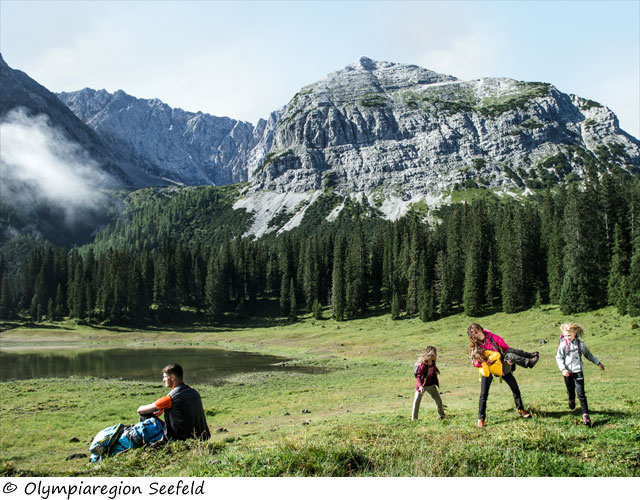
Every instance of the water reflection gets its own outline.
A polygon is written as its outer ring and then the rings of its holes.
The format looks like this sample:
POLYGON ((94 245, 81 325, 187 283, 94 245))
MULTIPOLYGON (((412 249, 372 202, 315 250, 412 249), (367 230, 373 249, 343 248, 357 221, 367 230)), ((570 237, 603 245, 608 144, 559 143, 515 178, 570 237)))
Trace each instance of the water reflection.
POLYGON ((287 366, 282 364, 290 360, 282 357, 208 348, 152 348, 131 349, 119 348, 118 349, 78 350, 52 350, 29 352, 0 351, 0 380, 80 376, 89 376, 146 381, 161 381, 161 369, 169 363, 176 362, 184 366, 186 383, 219 385, 225 377, 237 374, 264 371, 289 371, 301 373, 316 373, 320 371, 317 367, 287 366))

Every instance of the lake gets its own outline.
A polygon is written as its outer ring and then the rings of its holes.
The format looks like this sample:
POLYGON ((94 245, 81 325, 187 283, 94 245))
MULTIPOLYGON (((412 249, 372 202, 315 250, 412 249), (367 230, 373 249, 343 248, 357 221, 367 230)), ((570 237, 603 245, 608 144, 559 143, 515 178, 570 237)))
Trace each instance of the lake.
POLYGON ((291 366, 286 365, 289 359, 282 357, 210 348, 133 348, 85 349, 50 349, 35 351, 0 351, 0 380, 62 377, 75 376, 90 376, 106 378, 121 378, 126 380, 162 382, 161 369, 169 363, 179 363, 184 369, 186 382, 190 384, 221 385, 225 378, 235 374, 271 371, 283 371, 303 373, 317 373, 322 370, 315 367, 291 366))

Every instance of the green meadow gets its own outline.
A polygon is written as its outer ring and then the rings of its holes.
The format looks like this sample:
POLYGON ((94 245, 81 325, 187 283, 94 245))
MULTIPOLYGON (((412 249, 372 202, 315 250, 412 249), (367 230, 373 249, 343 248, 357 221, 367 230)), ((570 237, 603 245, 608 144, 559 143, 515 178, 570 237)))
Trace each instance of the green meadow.
POLYGON ((217 327, 193 325, 172 329, 129 330, 122 328, 101 329, 67 323, 31 327, 15 325, 0 335, 3 350, 52 345, 103 347, 196 346, 215 347, 290 357, 289 364, 316 367, 315 373, 279 372, 256 372, 230 377, 220 386, 194 385, 202 396, 212 437, 208 442, 175 442, 159 448, 139 448, 91 465, 86 458, 66 459, 75 454, 88 454, 88 445, 99 430, 116 423, 135 423, 137 407, 167 394, 159 374, 157 382, 137 382, 118 379, 80 378, 13 380, 0 383, 0 468, 3 476, 639 476, 640 466, 640 319, 619 316, 612 307, 565 318, 556 307, 547 306, 516 314, 499 313, 478 318, 456 315, 425 324, 416 319, 392 321, 388 314, 344 322, 306 318, 294 323, 245 322, 217 327), (495 379, 489 397, 486 429, 476 428, 479 376, 468 360, 466 328, 473 320, 503 337, 510 346, 541 353, 541 360, 533 370, 518 368, 515 374, 532 420, 519 419, 508 386, 495 379), (578 321, 585 329, 583 340, 607 368, 604 373, 585 359, 586 390, 594 424, 590 429, 581 424, 580 410, 569 411, 563 381, 554 359, 561 323, 568 320, 578 321), (439 422, 433 401, 425 394, 418 421, 409 421, 414 390, 413 363, 425 345, 437 346, 441 393, 448 418, 439 422))

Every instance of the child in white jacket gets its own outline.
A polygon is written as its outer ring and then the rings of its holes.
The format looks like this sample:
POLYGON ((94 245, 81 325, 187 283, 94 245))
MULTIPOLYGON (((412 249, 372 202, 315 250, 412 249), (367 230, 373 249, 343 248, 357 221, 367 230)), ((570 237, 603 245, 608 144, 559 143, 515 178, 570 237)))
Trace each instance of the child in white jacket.
POLYGON ((604 366, 590 351, 584 342, 581 341, 579 337, 583 332, 582 327, 575 323, 565 323, 560 328, 562 332, 556 355, 556 360, 559 368, 563 374, 569 401, 568 404, 570 409, 575 409, 575 393, 577 392, 583 415, 583 420, 584 424, 590 426, 592 423, 589 414, 588 405, 584 387, 584 381, 582 355, 595 364, 604 372, 604 366))

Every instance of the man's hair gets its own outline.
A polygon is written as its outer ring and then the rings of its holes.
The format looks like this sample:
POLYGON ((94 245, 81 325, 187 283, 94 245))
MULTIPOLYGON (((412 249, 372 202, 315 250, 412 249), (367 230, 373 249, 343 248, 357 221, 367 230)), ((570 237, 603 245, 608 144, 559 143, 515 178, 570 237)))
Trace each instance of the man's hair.
POLYGON ((175 375, 176 377, 177 378, 181 380, 183 377, 183 369, 180 364, 175 363, 171 363, 166 366, 162 369, 162 373, 166 373, 168 375, 175 375))

